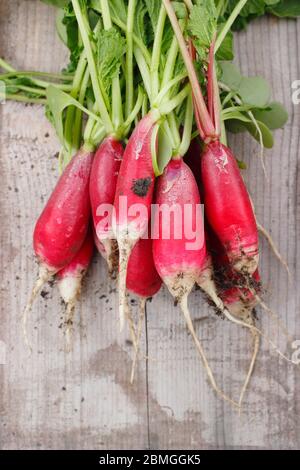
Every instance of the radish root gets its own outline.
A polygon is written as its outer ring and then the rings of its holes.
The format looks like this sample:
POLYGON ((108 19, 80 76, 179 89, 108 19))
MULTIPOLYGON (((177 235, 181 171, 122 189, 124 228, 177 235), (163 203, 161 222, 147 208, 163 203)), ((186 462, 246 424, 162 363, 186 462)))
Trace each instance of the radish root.
POLYGON ((121 333, 125 324, 125 318, 129 319, 128 314, 128 307, 126 287, 127 269, 129 258, 132 251, 137 241, 136 239, 131 239, 127 232, 125 236, 118 237, 119 257, 119 276, 118 280, 119 286, 119 315, 120 329, 121 333))
POLYGON ((256 221, 257 227, 259 231, 265 238, 268 242, 274 255, 283 266, 287 272, 290 280, 291 280, 291 273, 287 263, 282 256, 279 251, 275 244, 275 243, 270 234, 258 221, 256 221))
POLYGON ((186 322, 187 327, 193 339, 202 361, 205 368, 211 384, 216 393, 225 401, 229 402, 235 407, 239 408, 239 404, 237 403, 229 397, 220 389, 216 383, 213 373, 209 365, 205 354, 199 339, 196 334, 190 314, 188 307, 188 294, 190 293, 185 293, 181 298, 179 302, 180 306, 186 322))
POLYGON ((66 342, 65 349, 67 353, 71 352, 73 345, 73 339, 72 341, 73 333, 73 324, 76 301, 70 301, 72 302, 68 302, 65 315, 65 319, 66 331, 65 329, 66 342))
POLYGON ((28 318, 34 302, 37 296, 44 285, 47 282, 51 279, 54 273, 50 271, 44 266, 40 266, 39 271, 39 276, 33 288, 29 299, 24 310, 22 317, 22 321, 23 335, 25 343, 28 347, 31 353, 32 351, 32 346, 29 340, 27 332, 27 324, 28 318))
MULTIPOLYGON (((243 399, 249 384, 251 378, 253 373, 254 368, 257 358, 259 350, 260 342, 260 337, 259 335, 256 331, 252 330, 251 331, 253 338, 253 351, 251 360, 247 375, 241 391, 239 400, 240 410, 242 405, 243 399)), ((255 326, 255 322, 252 312, 250 317, 249 321, 249 325, 255 326)))
POLYGON ((139 348, 143 322, 144 321, 146 304, 147 299, 145 298, 141 298, 139 304, 139 315, 137 329, 136 340, 136 344, 133 362, 132 361, 132 366, 130 382, 132 384, 134 380, 135 371, 138 358, 139 348))

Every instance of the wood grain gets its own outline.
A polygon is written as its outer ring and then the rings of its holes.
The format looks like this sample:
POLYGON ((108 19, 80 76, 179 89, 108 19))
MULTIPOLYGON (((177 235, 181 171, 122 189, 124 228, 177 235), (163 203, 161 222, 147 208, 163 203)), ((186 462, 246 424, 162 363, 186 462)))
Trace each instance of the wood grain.
MULTIPOLYGON (((257 448, 264 449, 300 449, 300 389, 299 370, 285 363, 263 343, 242 416, 214 395, 209 385, 192 342, 186 331, 178 308, 174 307, 170 295, 164 290, 148 305, 142 349, 150 357, 148 362, 140 361, 135 384, 130 387, 128 380, 131 364, 131 349, 126 335, 120 337, 117 330, 117 299, 114 285, 107 279, 104 265, 99 258, 95 260, 87 277, 81 300, 77 308, 77 322, 81 316, 82 326, 77 328, 74 340, 74 350, 71 355, 64 354, 61 324, 63 309, 55 287, 46 286, 44 297, 36 300, 29 326, 34 352, 29 356, 22 339, 20 316, 37 270, 32 254, 32 230, 36 219, 57 177, 57 161, 54 156, 60 147, 41 107, 7 103, 0 106, 1 204, 1 325, 0 340, 6 344, 6 365, 0 365, 0 420, 1 430, 0 445, 2 449, 147 449, 257 448)), ((298 260, 300 220, 299 175, 299 146, 300 106, 293 105, 291 83, 300 78, 299 54, 300 22, 267 18, 251 24, 246 33, 238 34, 236 44, 236 60, 244 73, 250 75, 263 74, 272 85, 274 98, 286 105, 291 116, 284 130, 276 131, 275 147, 266 153, 267 182, 264 178, 258 156, 259 148, 249 137, 240 135, 230 139, 235 152, 248 164, 245 178, 254 201, 258 219, 271 233, 292 271, 293 281, 289 283, 285 272, 275 259, 265 241, 261 241, 262 260, 261 267, 268 303, 287 326, 293 337, 300 339, 299 298, 300 264, 298 260)), ((67 52, 55 37, 54 10, 36 0, 0 0, 0 54, 19 68, 59 71, 67 59, 67 52)), ((198 332, 220 385, 233 397, 237 398, 250 357, 251 341, 248 333, 216 317, 198 291, 191 296, 190 305, 198 332)), ((265 312, 259 309, 260 325, 288 352, 286 340, 265 312)))

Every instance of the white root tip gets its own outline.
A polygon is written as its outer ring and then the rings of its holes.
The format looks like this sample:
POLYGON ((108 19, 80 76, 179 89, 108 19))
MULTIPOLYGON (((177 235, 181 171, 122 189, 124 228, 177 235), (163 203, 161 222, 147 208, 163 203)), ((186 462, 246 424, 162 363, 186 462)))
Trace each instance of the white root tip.
POLYGON ((27 330, 27 324, 28 318, 34 302, 41 289, 45 283, 51 279, 54 273, 48 270, 45 266, 41 265, 39 269, 39 276, 35 283, 30 296, 23 313, 22 318, 22 325, 24 341, 30 352, 32 352, 32 346, 29 340, 27 330))
POLYGON ((291 273, 289 267, 287 263, 280 253, 276 245, 269 232, 256 220, 257 227, 259 231, 265 238, 269 244, 272 251, 275 256, 285 269, 289 277, 290 282, 292 278, 291 273))
POLYGON ((229 402, 235 407, 239 408, 239 404, 226 395, 217 385, 212 371, 209 365, 205 354, 199 339, 196 334, 190 314, 188 307, 188 301, 187 303, 188 295, 186 294, 182 296, 180 302, 180 306, 186 322, 187 327, 193 339, 202 361, 205 368, 211 384, 213 388, 220 397, 225 401, 229 402))
POLYGON ((76 301, 72 301, 67 304, 67 305, 65 317, 65 340, 66 338, 65 347, 65 352, 70 353, 73 347, 73 328, 74 314, 76 301))
POLYGON ((132 366, 131 372, 130 383, 133 384, 137 361, 138 359, 139 348, 141 335, 142 331, 142 327, 145 315, 146 302, 147 298, 141 298, 139 304, 139 314, 137 330, 136 339, 136 344, 132 366))

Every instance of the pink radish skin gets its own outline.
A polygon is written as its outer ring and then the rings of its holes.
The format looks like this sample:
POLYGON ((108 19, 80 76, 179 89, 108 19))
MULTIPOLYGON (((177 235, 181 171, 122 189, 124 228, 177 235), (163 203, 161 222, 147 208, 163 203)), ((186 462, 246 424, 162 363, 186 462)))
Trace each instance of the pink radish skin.
POLYGON ((153 244, 151 238, 141 238, 136 244, 131 253, 128 263, 126 285, 128 290, 140 297, 147 298, 154 296, 160 289, 162 284, 162 281, 155 267, 153 258, 152 249, 153 244))
POLYGON ((94 226, 97 236, 104 248, 106 254, 105 258, 107 262, 110 275, 112 276, 116 273, 118 265, 117 249, 116 242, 113 238, 111 226, 107 227, 107 233, 103 233, 103 231, 97 230, 106 215, 97 213, 98 209, 101 205, 113 205, 114 201, 118 176, 124 150, 120 142, 110 135, 101 144, 95 154, 90 177, 90 196, 92 211, 94 226))
POLYGON ((71 339, 73 324, 74 309, 76 302, 80 295, 83 278, 90 264, 94 249, 94 243, 91 231, 90 230, 82 246, 71 262, 67 266, 57 273, 58 286, 60 294, 67 306, 66 313, 66 318, 65 322, 66 326, 66 349, 70 352, 71 346, 71 339))
POLYGON ((235 270, 246 275, 251 275, 256 271, 258 264, 258 235, 255 218, 248 193, 241 175, 236 161, 231 151, 225 146, 218 141, 207 144, 203 152, 201 162, 202 180, 204 192, 204 201, 205 213, 212 228, 225 248, 227 254, 231 264, 235 270))
MULTIPOLYGON (((205 243, 203 237, 203 245, 196 250, 188 250, 187 245, 190 241, 185 236, 185 232, 183 229, 183 237, 179 239, 176 238, 176 231, 173 223, 171 223, 169 239, 163 239, 161 217, 156 216, 154 223, 155 227, 155 234, 159 233, 159 237, 153 240, 153 253, 156 269, 172 295, 180 306, 185 318, 187 326, 192 336, 205 368, 212 386, 217 393, 225 400, 237 405, 219 389, 207 360, 201 344, 196 334, 191 318, 188 307, 188 297, 195 283, 202 279, 202 275, 206 272, 207 262, 207 256, 205 243)), ((191 204, 193 208, 193 218, 196 213, 196 205, 200 203, 200 197, 196 182, 191 170, 181 159, 173 159, 168 164, 163 174, 158 180, 156 202, 159 205, 165 205, 171 207, 175 204, 181 206, 183 212, 185 204, 191 204)))
POLYGON ((149 219, 153 194, 155 177, 153 169, 151 147, 153 134, 157 118, 152 111, 139 122, 131 136, 126 147, 120 169, 116 190, 115 201, 114 205, 115 209, 115 214, 113 228, 118 243, 119 253, 119 298, 120 330, 124 328, 125 318, 126 292, 126 278, 127 266, 130 255, 133 248, 137 242, 143 235, 147 228, 149 219), (145 210, 137 222, 138 214, 130 214, 129 211, 134 209, 136 203, 145 210), (127 211, 122 210, 122 201, 127 205, 127 211))
POLYGON ((78 151, 78 152, 72 159, 59 179, 45 207, 36 224, 33 237, 34 243, 34 249, 40 264, 39 277, 35 284, 23 315, 23 327, 26 344, 30 347, 27 336, 26 329, 27 316, 38 293, 43 285, 55 274, 70 263, 84 242, 88 228, 90 213, 89 188, 89 180, 93 157, 93 153, 83 148, 78 151))
POLYGON ((72 159, 64 171, 59 180, 35 226, 34 235, 34 250, 41 264, 45 266, 53 273, 61 269, 69 263, 79 250, 85 239, 88 227, 90 212, 89 189, 89 181, 92 164, 93 154, 94 153, 81 149, 72 159))

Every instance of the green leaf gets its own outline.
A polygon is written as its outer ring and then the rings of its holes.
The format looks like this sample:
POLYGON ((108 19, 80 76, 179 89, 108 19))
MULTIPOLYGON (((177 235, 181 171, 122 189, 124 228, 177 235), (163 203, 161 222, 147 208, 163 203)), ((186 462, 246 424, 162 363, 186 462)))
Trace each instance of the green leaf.
POLYGON ((281 0, 280 3, 279 3, 272 7, 268 8, 268 12, 269 12, 279 17, 287 17, 296 18, 296 17, 300 16, 300 1, 298 0, 281 0))
POLYGON ((261 77, 243 77, 240 83, 237 91, 241 98, 244 103, 247 104, 252 105, 256 107, 263 107, 269 102, 270 96, 270 89, 269 85, 267 81, 261 77))
POLYGON ((64 17, 64 11, 61 9, 60 8, 57 12, 56 17, 56 30, 59 37, 63 43, 67 46, 68 46, 68 35, 66 26, 64 22, 63 23, 64 17))
POLYGON ((156 0, 144 0, 150 19, 153 31, 155 31, 158 20, 159 15, 161 6, 161 2, 160 2, 156 0))
POLYGON ((157 124, 153 132, 151 142, 152 161, 154 172, 156 177, 161 175, 163 173, 164 169, 171 159, 173 150, 172 144, 167 134, 164 129, 164 126, 160 124, 157 124))
MULTIPOLYGON (((216 54, 217 61, 218 60, 224 61, 233 60, 234 56, 233 47, 233 35, 231 31, 229 31, 222 42, 216 54)), ((224 25, 225 24, 221 24, 217 27, 219 31, 224 25)))
POLYGON ((277 102, 273 102, 268 105, 267 109, 263 110, 257 110, 253 112, 256 119, 264 123, 269 129, 274 130, 283 127, 286 123, 288 119, 288 114, 286 110, 282 104, 277 102))
POLYGON ((95 119, 99 121, 99 118, 84 107, 76 100, 66 93, 52 85, 51 85, 46 89, 47 107, 48 107, 47 112, 48 117, 54 126, 57 133, 58 137, 63 145, 66 143, 64 137, 63 122, 64 118, 63 114, 65 109, 69 106, 75 106, 87 114, 92 115, 95 119))
POLYGON ((244 124, 238 119, 234 119, 226 121, 225 120, 225 125, 227 130, 232 133, 235 134, 236 134, 248 131, 247 130, 244 124))
POLYGON ((118 75, 121 64, 121 60, 126 50, 126 46, 124 37, 120 33, 116 28, 112 28, 108 30, 100 30, 98 37, 97 60, 98 71, 102 81, 107 89, 109 88, 112 79, 118 75))
POLYGON ((68 4, 69 0, 40 0, 44 3, 55 6, 56 7, 62 8, 68 4))
POLYGON ((220 62, 220 64, 222 72, 221 81, 231 89, 231 90, 236 91, 238 90, 241 82, 242 81, 242 77, 237 67, 233 63, 229 62, 220 62))
MULTIPOLYGON (((259 127, 262 135, 263 145, 266 148, 272 148, 274 144, 274 141, 273 136, 270 130, 263 122, 257 120, 257 124, 259 127)), ((254 123, 252 122, 248 122, 250 123, 245 123, 245 126, 250 134, 259 142, 260 142, 260 138, 259 133, 254 123)))
POLYGON ((198 52, 203 57, 203 51, 208 50, 212 42, 214 36, 217 30, 217 14, 214 1, 212 0, 197 0, 197 4, 193 7, 190 14, 190 18, 188 24, 188 29, 190 33, 194 38, 194 42, 198 52))

